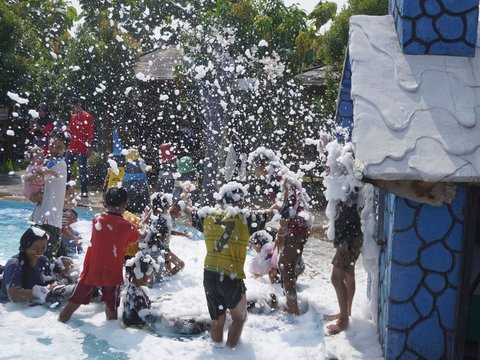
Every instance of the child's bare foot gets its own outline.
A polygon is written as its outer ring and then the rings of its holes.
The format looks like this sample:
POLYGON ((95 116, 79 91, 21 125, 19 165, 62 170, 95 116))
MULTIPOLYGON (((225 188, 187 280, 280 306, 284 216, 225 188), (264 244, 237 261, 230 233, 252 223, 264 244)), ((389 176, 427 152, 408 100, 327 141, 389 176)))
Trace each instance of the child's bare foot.
POLYGON ((64 307, 59 315, 58 319, 59 321, 64 323, 68 321, 71 317, 74 312, 79 308, 80 304, 75 304, 69 301, 64 307))
POLYGON ((336 313, 338 314, 324 314, 323 316, 323 320, 330 321, 336 320, 340 317, 340 313, 336 313))
POLYGON ((336 322, 327 326, 327 329, 330 335, 334 335, 339 333, 347 329, 349 321, 348 318, 338 318, 336 322))

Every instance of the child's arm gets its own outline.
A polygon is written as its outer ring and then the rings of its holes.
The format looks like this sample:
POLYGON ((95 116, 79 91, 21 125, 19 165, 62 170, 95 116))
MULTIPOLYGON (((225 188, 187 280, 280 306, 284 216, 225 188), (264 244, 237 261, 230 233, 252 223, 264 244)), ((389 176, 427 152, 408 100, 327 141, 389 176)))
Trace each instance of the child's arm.
POLYGON ((142 215, 142 219, 140 225, 138 240, 139 242, 144 240, 147 236, 149 234, 148 227, 148 223, 152 214, 152 210, 147 206, 144 211, 142 215))
POLYGON ((173 229, 172 228, 171 234, 174 235, 180 236, 184 236, 190 239, 192 238, 192 234, 187 230, 184 230, 183 232, 173 229))
POLYGON ((53 175, 51 176, 57 177, 58 173, 53 170, 46 167, 42 167, 39 169, 42 174, 47 175, 53 175))
POLYGON ((29 200, 32 202, 37 204, 42 202, 43 198, 43 192, 41 191, 39 191, 31 195, 29 200))
POLYGON ((69 226, 64 226, 62 229, 62 235, 68 240, 77 240, 77 241, 81 239, 81 237, 79 236, 75 236, 69 226))
POLYGON ((108 189, 108 185, 110 174, 110 169, 108 169, 107 172, 106 176, 105 176, 103 184, 103 188, 102 189, 105 194, 108 189))
POLYGON ((152 211, 149 206, 146 206, 143 212, 141 222, 142 227, 147 224, 150 220, 152 213, 152 211))
POLYGON ((43 178, 43 174, 42 173, 34 172, 29 172, 25 174, 23 178, 23 181, 27 184, 33 183, 36 179, 41 178, 43 178))

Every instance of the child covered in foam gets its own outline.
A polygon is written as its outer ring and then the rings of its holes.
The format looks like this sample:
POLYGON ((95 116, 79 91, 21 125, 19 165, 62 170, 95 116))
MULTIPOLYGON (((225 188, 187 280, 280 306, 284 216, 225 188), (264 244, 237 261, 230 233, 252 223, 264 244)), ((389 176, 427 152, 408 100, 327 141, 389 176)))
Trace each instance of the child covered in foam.
POLYGON ((149 297, 149 290, 147 286, 155 277, 155 273, 159 271, 159 266, 150 255, 139 251, 134 257, 126 261, 126 271, 129 283, 124 290, 123 303, 123 312, 122 321, 125 326, 129 326, 142 327, 147 326, 164 331, 184 335, 200 334, 206 331, 208 327, 208 322, 204 320, 192 318, 168 318, 162 315, 158 306, 151 306, 161 304, 152 303, 149 297))
POLYGON ((271 229, 269 231, 263 230, 258 231, 251 235, 249 241, 249 245, 253 258, 249 267, 249 272, 255 277, 260 277, 268 274, 271 283, 278 282, 278 251, 275 247, 274 238, 277 230, 271 229))

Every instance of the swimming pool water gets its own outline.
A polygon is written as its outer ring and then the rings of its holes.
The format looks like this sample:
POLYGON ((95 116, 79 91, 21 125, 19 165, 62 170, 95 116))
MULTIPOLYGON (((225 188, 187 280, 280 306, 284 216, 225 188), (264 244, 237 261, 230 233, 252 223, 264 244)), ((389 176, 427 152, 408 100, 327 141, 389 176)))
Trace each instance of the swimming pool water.
MULTIPOLYGON (((18 252, 19 241, 21 236, 30 225, 28 222, 34 208, 32 203, 8 201, 0 201, 0 260, 2 263, 18 252)), ((79 219, 86 220, 90 220, 96 212, 92 211, 76 209, 79 215, 79 219)))

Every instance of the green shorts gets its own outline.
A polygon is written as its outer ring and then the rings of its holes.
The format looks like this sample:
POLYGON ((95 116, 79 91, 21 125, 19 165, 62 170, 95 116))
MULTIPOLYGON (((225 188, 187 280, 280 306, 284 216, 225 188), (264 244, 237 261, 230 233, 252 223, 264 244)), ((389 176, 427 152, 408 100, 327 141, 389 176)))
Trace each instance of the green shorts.
POLYGON ((363 243, 363 237, 356 237, 348 247, 349 251, 347 252, 341 252, 338 247, 332 262, 332 264, 338 268, 342 269, 344 271, 348 271, 352 265, 354 266, 361 252, 362 247, 363 243))

